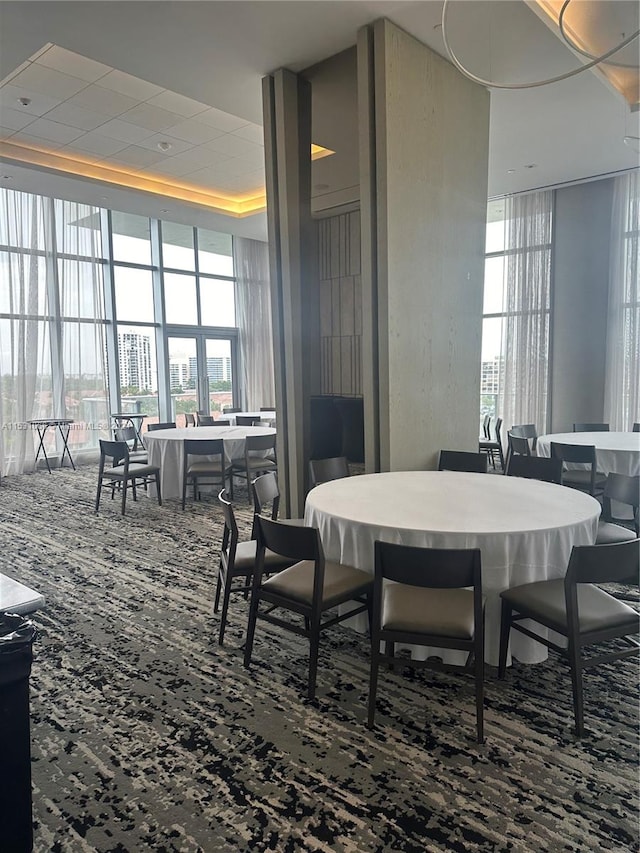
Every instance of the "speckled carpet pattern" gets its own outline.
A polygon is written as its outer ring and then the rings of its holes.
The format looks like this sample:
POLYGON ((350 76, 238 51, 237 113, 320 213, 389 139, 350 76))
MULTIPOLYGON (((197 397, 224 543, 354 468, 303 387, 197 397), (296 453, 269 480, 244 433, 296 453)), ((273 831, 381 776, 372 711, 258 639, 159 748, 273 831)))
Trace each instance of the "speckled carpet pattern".
MULTIPOLYGON (((304 640, 262 623, 258 626, 252 670, 243 669, 241 650, 248 606, 241 596, 232 601, 225 647, 217 647, 213 599, 222 521, 214 500, 188 503, 185 513, 171 500, 160 507, 146 496, 129 505, 124 519, 105 493, 99 516, 93 515, 95 468, 5 478, 0 484, 0 565, 3 572, 45 593, 47 604, 34 618, 38 628, 31 679, 32 743, 35 851, 48 851, 222 851, 335 851, 349 853, 449 851, 618 851, 638 851, 638 678, 634 662, 623 662, 586 675, 587 736, 581 743, 573 739, 569 669, 555 661, 533 666, 515 665, 502 683, 487 669, 485 745, 475 744, 472 680, 443 673, 381 673, 376 731, 365 728, 369 662, 366 638, 342 626, 326 634, 321 650, 317 700, 304 699, 307 650, 304 640)), ((247 533, 250 517, 246 503, 238 504, 242 532, 247 533)))

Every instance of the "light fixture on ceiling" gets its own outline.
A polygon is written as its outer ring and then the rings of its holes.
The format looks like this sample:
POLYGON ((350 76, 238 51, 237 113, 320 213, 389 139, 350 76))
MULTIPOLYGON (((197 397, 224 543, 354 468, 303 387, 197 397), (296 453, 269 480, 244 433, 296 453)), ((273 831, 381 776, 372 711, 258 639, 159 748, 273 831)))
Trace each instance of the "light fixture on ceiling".
POLYGON ((162 140, 157 143, 157 148, 162 151, 165 152, 171 149, 173 145, 169 142, 165 140, 162 140))
POLYGON ((22 106, 25 107, 30 105, 31 103, 31 99, 27 97, 20 97, 18 98, 17 99, 17 103, 22 106))
MULTIPOLYGON (((588 62, 561 74, 539 80, 521 83, 511 83, 488 80, 475 74, 464 66, 451 46, 447 30, 448 12, 451 0, 444 0, 442 10, 442 37, 448 56, 459 71, 472 81, 489 88, 514 90, 540 87, 568 79, 586 70, 600 66, 640 36, 640 29, 637 29, 627 36, 622 33, 620 42, 610 49, 598 55, 596 51, 587 51, 588 37, 586 33, 580 38, 581 46, 577 47, 578 38, 575 32, 576 26, 572 27, 572 37, 568 38, 565 20, 565 13, 573 0, 564 0, 558 13, 552 0, 536 0, 540 6, 559 28, 564 42, 577 53, 589 58, 588 62)), ((620 89, 614 80, 609 77, 611 83, 629 100, 628 94, 620 89)), ((638 67, 632 64, 631 68, 638 67)))
POLYGON ((640 137, 630 135, 626 135, 623 139, 625 145, 626 145, 635 151, 640 153, 640 137))

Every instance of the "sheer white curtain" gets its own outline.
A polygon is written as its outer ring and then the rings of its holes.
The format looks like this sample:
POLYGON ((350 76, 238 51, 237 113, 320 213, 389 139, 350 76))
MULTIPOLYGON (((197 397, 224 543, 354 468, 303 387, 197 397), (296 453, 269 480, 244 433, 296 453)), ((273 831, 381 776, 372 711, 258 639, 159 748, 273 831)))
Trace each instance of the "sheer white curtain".
POLYGON ((630 430, 634 422, 640 421, 640 170, 615 178, 611 241, 605 396, 605 419, 614 430, 630 430))
POLYGON ((275 392, 268 247, 265 243, 245 238, 234 237, 233 246, 236 281, 236 319, 239 330, 239 341, 243 398, 243 406, 250 411, 258 410, 262 406, 275 405, 275 392))
MULTIPOLYGON (((106 380, 102 304, 102 273, 98 258, 99 226, 88 229, 79 227, 80 222, 95 221, 98 209, 64 202, 54 203, 51 199, 3 189, 0 193, 0 335, 0 464, 5 475, 33 470, 37 437, 27 421, 39 418, 71 418, 77 421, 69 437, 71 449, 97 445, 97 431, 81 422, 86 410, 85 400, 94 392, 103 402, 106 416, 106 380)), ((48 456, 60 451, 58 436, 51 429, 46 436, 45 446, 48 456)))
POLYGON ((540 432, 546 431, 549 367, 549 327, 553 193, 546 191, 507 197, 505 213, 505 278, 503 296, 503 321, 501 351, 503 363, 503 381, 500 388, 499 407, 507 430, 514 424, 534 423, 540 432))

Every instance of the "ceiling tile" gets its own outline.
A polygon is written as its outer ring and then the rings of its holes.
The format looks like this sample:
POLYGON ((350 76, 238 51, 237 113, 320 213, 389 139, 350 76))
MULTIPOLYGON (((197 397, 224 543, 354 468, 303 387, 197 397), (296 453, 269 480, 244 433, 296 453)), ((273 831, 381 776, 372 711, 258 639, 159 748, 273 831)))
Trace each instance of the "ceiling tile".
POLYGON ((191 171, 208 166, 212 165, 213 161, 211 152, 200 147, 195 147, 184 153, 170 158, 175 164, 185 163, 191 171))
POLYGON ((127 142, 108 137, 96 132, 97 133, 87 133, 75 140, 71 148, 80 150, 82 152, 87 152, 103 156, 106 156, 114 154, 128 146, 127 142))
POLYGON ((86 131, 93 130, 105 122, 107 118, 104 114, 83 108, 70 103, 67 100, 46 114, 47 119, 71 126, 86 131))
POLYGON ((67 144, 82 135, 82 131, 72 127, 49 120, 45 118, 40 118, 29 125, 28 133, 50 141, 59 142, 63 144, 67 144))
POLYGON ((3 106, 0 112, 0 117, 3 127, 9 128, 15 130, 19 130, 23 128, 33 121, 36 117, 32 114, 31 114, 7 107, 3 106))
POLYGON ((120 93, 136 99, 140 101, 145 101, 157 95, 163 91, 162 87, 156 85, 116 69, 113 69, 100 80, 100 86, 120 93))
POLYGON ((153 165, 152 171, 162 174, 170 175, 176 177, 180 177, 193 170, 193 165, 182 159, 169 157, 153 165))
POLYGON ((219 130, 210 126, 203 124, 196 120, 188 119, 166 129, 169 134, 190 143, 196 145, 213 140, 221 134, 219 130))
POLYGON ((134 145, 126 148, 109 158, 108 161, 115 164, 121 164, 139 166, 148 166, 155 162, 158 158, 159 152, 154 152, 148 149, 142 148, 134 145))
POLYGON ((134 144, 152 135, 152 132, 145 128, 140 127, 118 119, 113 119, 100 126, 100 134, 134 144))
POLYGON ((9 139, 11 143, 19 144, 23 143, 27 145, 31 145, 44 150, 53 150, 61 148, 65 143, 44 139, 28 133, 25 131, 18 131, 9 139))
POLYGON ((53 44, 49 49, 45 51, 35 60, 36 64, 44 66, 91 83, 101 78, 110 71, 110 67, 53 44))
POLYGON ((145 103, 141 103, 119 117, 123 120, 132 123, 153 131, 161 131, 175 125, 181 121, 181 116, 163 109, 145 103))
POLYGON ((216 128, 223 132, 228 133, 238 129, 248 123, 247 121, 238 117, 215 108, 211 108, 197 115, 198 121, 216 128))
POLYGON ((264 132, 262 126, 257 124, 251 123, 232 131, 233 135, 244 139, 259 145, 263 147, 264 141, 264 132))
POLYGON ((150 104, 178 114, 188 118, 203 112, 210 108, 208 106, 199 102, 168 90, 166 90, 158 94, 148 100, 150 104))
POLYGON ((10 107, 24 113, 35 116, 42 115, 57 106, 61 103, 61 99, 52 97, 42 94, 21 88, 12 84, 5 84, 0 89, 0 108, 10 107), (21 97, 26 97, 30 99, 30 103, 25 106, 19 105, 18 100, 21 97))
POLYGON ((137 105, 137 100, 117 92, 95 85, 90 85, 69 99, 72 104, 99 112, 111 117, 116 117, 137 105))
POLYGON ((256 145, 256 144, 240 138, 232 134, 226 134, 209 142, 207 146, 213 150, 228 154, 234 157, 241 156, 245 154, 251 155, 262 150, 261 146, 256 145))
POLYGON ((14 86, 22 87, 45 95, 64 100, 74 95, 90 84, 85 81, 37 64, 32 62, 28 67, 15 76, 11 81, 14 86))

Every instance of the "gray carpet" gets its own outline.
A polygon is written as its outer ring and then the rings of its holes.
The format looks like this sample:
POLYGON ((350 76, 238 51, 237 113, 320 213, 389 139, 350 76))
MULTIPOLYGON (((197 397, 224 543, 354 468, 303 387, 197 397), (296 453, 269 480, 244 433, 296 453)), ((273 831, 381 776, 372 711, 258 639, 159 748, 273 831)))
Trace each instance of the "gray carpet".
MULTIPOLYGON (((321 652, 316 701, 305 700, 306 648, 303 640, 262 623, 258 626, 253 669, 244 671, 241 650, 247 607, 242 597, 232 602, 226 647, 217 647, 212 607, 221 525, 215 502, 190 503, 183 514, 175 501, 161 506, 143 496, 121 519, 117 502, 105 500, 97 519, 93 513, 95 469, 8 477, 0 483, 0 570, 44 592, 48 606, 34 617, 39 629, 31 680, 35 850, 40 851, 359 851, 638 851, 637 666, 629 661, 586 676, 587 735, 581 743, 573 740, 569 671, 554 661, 530 667, 515 665, 502 683, 487 669, 486 745, 475 744, 472 681, 442 673, 382 673, 375 732, 365 728, 368 668, 367 639, 343 627, 328 634, 321 652)), ((241 502, 241 525, 246 532, 250 516, 241 502)))

